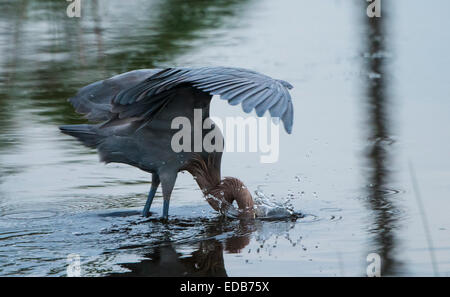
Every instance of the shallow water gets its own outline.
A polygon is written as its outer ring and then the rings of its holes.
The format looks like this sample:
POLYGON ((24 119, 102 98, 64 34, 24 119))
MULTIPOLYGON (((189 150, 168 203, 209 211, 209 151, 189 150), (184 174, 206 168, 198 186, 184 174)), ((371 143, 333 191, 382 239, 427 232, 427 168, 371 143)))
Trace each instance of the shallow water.
MULTIPOLYGON (((450 271, 450 222, 448 218, 450 186, 449 82, 450 42, 442 31, 450 25, 446 13, 450 7, 445 0, 424 7, 407 1, 383 2, 382 26, 370 22, 360 1, 318 0, 248 1, 180 1, 84 1, 81 19, 66 18, 64 1, 3 1, 0 13, 0 275, 46 275, 65 276, 70 253, 80 255, 82 275, 94 276, 105 275, 351 276, 366 276, 367 254, 378 253, 381 257, 382 275, 448 275, 450 271), (286 219, 243 221, 223 218, 210 209, 190 175, 180 173, 171 201, 169 224, 160 223, 161 195, 158 191, 149 220, 140 216, 150 185, 150 175, 129 166, 99 163, 96 153, 59 132, 56 126, 84 122, 66 100, 82 86, 126 70, 174 66, 224 65, 250 68, 291 83, 295 114, 293 133, 289 136, 280 129, 280 157, 276 164, 260 164, 260 153, 225 153, 223 160, 223 175, 241 178, 249 189, 281 203, 287 199, 299 217, 286 219), (415 191, 411 172, 416 176, 415 191)), ((215 99, 211 114, 218 116, 245 115, 240 109, 215 99)))

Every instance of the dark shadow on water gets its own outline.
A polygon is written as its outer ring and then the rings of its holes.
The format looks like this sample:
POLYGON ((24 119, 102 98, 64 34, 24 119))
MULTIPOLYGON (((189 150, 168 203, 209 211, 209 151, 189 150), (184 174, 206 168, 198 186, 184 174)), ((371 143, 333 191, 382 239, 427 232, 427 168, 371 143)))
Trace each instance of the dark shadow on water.
POLYGON ((375 18, 364 17, 365 39, 365 51, 364 58, 367 77, 363 86, 366 97, 367 138, 368 144, 365 157, 367 185, 367 205, 369 209, 372 223, 368 226, 372 241, 367 253, 377 253, 381 258, 381 276, 398 274, 400 265, 395 256, 398 241, 395 234, 399 221, 398 215, 399 211, 396 205, 396 201, 398 190, 393 189, 394 155, 391 148, 394 142, 392 138, 392 128, 393 124, 392 111, 394 102, 390 93, 391 83, 388 65, 390 49, 387 40, 387 28, 389 24, 388 5, 383 3, 382 18, 375 18))
POLYGON ((213 276, 222 277, 227 276, 223 256, 224 252, 231 253, 240 253, 250 242, 250 236, 256 229, 253 221, 240 221, 236 226, 236 221, 231 222, 223 218, 217 218, 205 224, 206 226, 201 233, 201 237, 207 239, 198 239, 188 243, 178 242, 171 239, 173 234, 166 234, 164 238, 147 249, 148 251, 143 253, 144 260, 136 263, 124 263, 118 264, 123 268, 127 269, 127 272, 110 274, 109 276, 122 276, 126 277, 135 276, 169 276, 174 277, 181 276, 200 277, 213 276), (187 255, 176 251, 181 248, 195 249, 194 251, 187 255), (239 228, 239 232, 227 236, 226 233, 234 231, 239 228), (215 237, 227 237, 220 240, 215 237))
POLYGON ((137 263, 128 263, 120 264, 120 266, 130 271, 127 272, 110 274, 109 276, 121 276, 125 277, 148 276, 157 276, 161 277, 170 276, 195 276, 199 277, 212 276, 227 276, 224 264, 223 253, 223 247, 222 243, 214 239, 200 242, 197 250, 187 257, 177 252, 171 242, 162 242, 150 252, 144 255, 145 259, 137 263))
POLYGON ((98 216, 103 217, 124 217, 135 216, 139 216, 141 213, 141 211, 134 210, 130 210, 128 211, 117 211, 113 212, 101 213, 97 214, 98 216))

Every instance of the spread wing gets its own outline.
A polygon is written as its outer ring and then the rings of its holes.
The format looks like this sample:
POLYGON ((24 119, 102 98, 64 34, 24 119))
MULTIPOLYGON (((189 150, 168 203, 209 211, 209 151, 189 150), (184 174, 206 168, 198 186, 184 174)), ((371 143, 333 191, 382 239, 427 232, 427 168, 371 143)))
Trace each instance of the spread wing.
POLYGON ((161 70, 140 82, 117 93, 112 100, 112 112, 116 114, 115 119, 121 119, 133 117, 147 120, 153 116, 173 98, 177 87, 188 85, 211 95, 218 95, 232 105, 242 104, 243 111, 248 113, 255 109, 257 115, 262 117, 268 109, 271 117, 281 118, 286 132, 291 133, 293 122, 293 106, 289 90, 293 87, 288 83, 247 69, 223 67, 205 67, 203 68, 169 68, 161 70))
POLYGON ((88 120, 97 122, 109 120, 116 115, 112 111, 111 101, 118 93, 135 85, 141 82, 152 75, 162 70, 160 69, 143 69, 128 72, 100 81, 95 82, 80 89, 75 96, 69 99, 69 100, 77 112, 85 115, 88 120))

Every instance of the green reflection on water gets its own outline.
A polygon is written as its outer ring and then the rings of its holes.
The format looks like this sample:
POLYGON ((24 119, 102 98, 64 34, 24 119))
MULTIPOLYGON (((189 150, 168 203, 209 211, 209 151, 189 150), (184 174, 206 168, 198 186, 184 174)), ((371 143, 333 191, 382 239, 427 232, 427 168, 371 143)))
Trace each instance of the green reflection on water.
POLYGON ((84 122, 83 118, 76 114, 66 99, 73 95, 81 86, 120 73, 140 68, 151 68, 172 65, 175 58, 192 50, 201 43, 193 42, 206 38, 203 33, 209 30, 231 25, 230 18, 239 16, 247 5, 246 1, 228 0, 210 1, 204 0, 186 1, 178 0, 156 1, 109 1, 82 1, 82 18, 70 18, 66 16, 67 3, 63 1, 12 1, 5 1, 0 12, 0 48, 3 56, 0 60, 0 150, 20 142, 20 130, 32 116, 34 121, 53 125, 84 122))

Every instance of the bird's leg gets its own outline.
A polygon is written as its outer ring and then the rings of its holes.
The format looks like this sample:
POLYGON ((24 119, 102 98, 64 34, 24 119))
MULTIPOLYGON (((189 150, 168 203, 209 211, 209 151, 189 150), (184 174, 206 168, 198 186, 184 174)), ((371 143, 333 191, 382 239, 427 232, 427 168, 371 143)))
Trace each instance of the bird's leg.
POLYGON ((168 214, 170 198, 168 199, 164 199, 163 204, 163 212, 162 219, 164 220, 168 220, 168 214))
POLYGON ((160 181, 159 177, 156 173, 152 173, 152 179, 151 188, 143 211, 143 215, 144 217, 148 217, 150 212, 150 208, 154 197, 158 187, 160 183, 160 181))
POLYGON ((177 174, 176 172, 174 173, 168 174, 164 174, 160 175, 161 182, 164 202, 163 203, 163 210, 162 219, 166 220, 168 219, 169 203, 172 191, 176 180, 177 174))

